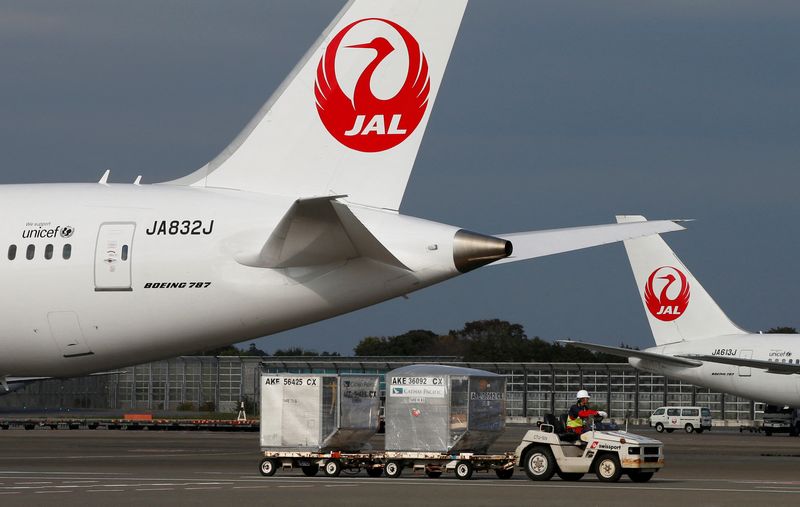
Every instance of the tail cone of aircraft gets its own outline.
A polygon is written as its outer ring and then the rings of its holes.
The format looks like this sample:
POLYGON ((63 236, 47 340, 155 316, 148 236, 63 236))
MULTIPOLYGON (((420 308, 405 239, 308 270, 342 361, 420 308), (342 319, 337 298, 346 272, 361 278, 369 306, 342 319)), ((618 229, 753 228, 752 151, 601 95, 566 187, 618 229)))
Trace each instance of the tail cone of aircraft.
POLYGON ((513 250, 513 244, 507 240, 461 229, 455 233, 453 248, 453 258, 455 266, 459 272, 465 273, 504 258, 510 256, 513 250))

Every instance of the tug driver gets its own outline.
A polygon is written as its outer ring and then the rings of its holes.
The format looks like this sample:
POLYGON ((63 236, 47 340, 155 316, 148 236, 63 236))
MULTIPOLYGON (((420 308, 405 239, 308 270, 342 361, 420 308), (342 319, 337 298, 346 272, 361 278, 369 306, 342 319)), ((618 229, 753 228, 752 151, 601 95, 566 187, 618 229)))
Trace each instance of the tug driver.
POLYGON ((577 402, 569 409, 566 425, 568 432, 579 434, 583 433, 588 427, 588 422, 584 419, 597 415, 604 418, 608 416, 606 412, 593 410, 588 408, 589 394, 586 390, 581 390, 576 394, 577 402))

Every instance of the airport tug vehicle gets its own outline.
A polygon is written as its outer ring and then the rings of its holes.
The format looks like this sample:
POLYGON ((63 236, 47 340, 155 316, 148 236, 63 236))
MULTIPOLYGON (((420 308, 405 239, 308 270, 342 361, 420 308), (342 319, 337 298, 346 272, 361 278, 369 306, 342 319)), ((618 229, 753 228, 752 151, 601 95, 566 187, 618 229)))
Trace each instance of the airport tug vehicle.
POLYGON ((563 423, 550 417, 550 421, 542 424, 535 430, 529 430, 516 450, 517 465, 522 468, 531 480, 546 481, 557 475, 564 481, 579 481, 585 474, 593 472, 601 482, 616 482, 626 473, 633 482, 648 482, 654 474, 664 466, 663 442, 617 429, 596 429, 609 426, 596 422, 593 428, 579 435, 564 431, 563 423))

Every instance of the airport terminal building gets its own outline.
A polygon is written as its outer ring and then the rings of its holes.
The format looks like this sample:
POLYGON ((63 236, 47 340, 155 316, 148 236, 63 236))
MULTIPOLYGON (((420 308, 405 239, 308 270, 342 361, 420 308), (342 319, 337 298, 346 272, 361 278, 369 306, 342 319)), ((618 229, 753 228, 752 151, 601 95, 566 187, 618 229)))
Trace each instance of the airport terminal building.
POLYGON ((747 424, 757 419, 763 410, 763 403, 712 391, 667 377, 638 371, 627 363, 467 363, 451 357, 318 357, 182 356, 176 358, 129 367, 117 373, 64 380, 50 380, 32 383, 20 390, 0 397, 0 407, 3 411, 22 410, 44 410, 51 411, 81 409, 97 410, 148 411, 164 413, 208 411, 235 413, 240 403, 244 401, 252 413, 257 413, 260 374, 262 370, 273 373, 357 373, 382 374, 399 367, 422 362, 477 368, 504 375, 507 379, 507 414, 511 421, 538 420, 545 414, 567 412, 578 389, 587 389, 592 395, 592 404, 607 411, 612 418, 637 420, 648 417, 653 410, 663 405, 697 405, 709 407, 716 422, 731 425, 747 424))

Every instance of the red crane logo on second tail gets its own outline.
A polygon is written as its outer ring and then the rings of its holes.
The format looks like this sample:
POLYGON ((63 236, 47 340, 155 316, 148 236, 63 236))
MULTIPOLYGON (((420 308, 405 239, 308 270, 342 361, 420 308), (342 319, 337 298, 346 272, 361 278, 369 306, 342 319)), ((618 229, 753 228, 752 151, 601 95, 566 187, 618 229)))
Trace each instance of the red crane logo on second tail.
POLYGON ((651 273, 644 288, 645 303, 649 311, 655 318, 666 322, 675 320, 684 314, 689 302, 690 295, 689 284, 683 272, 671 266, 662 266, 651 273), (658 296, 654 287, 655 280, 665 280, 658 296), (679 280, 679 286, 675 289, 673 285, 679 280), (671 293, 675 297, 670 297, 671 293))
POLYGON ((417 41, 406 29, 394 22, 379 18, 367 18, 352 22, 335 35, 327 47, 318 65, 315 87, 316 106, 320 119, 330 134, 346 147, 363 152, 379 152, 395 147, 409 137, 421 121, 427 107, 430 84, 427 60, 417 41), (387 38, 378 36, 367 42, 342 47, 341 43, 346 34, 355 26, 366 21, 379 22, 400 35, 408 53, 408 68, 405 76, 397 76, 403 82, 402 87, 393 97, 384 100, 375 96, 371 87, 373 74, 387 56, 395 50, 387 38), (352 99, 345 94, 336 75, 336 58, 341 50, 360 50, 373 49, 377 54, 357 78, 352 99))

